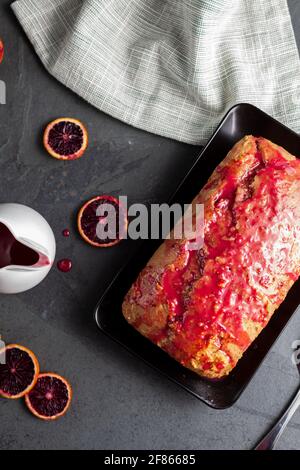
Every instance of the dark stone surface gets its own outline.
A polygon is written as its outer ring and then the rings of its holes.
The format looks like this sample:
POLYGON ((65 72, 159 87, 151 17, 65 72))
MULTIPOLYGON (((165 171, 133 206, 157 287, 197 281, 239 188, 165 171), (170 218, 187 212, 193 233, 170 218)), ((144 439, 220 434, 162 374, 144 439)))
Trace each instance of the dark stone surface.
MULTIPOLYGON (((41 212, 53 227, 57 241, 57 257, 72 257, 75 266, 69 274, 62 274, 55 267, 44 282, 32 291, 16 296, 0 296, 0 331, 6 342, 19 342, 33 349, 40 359, 42 369, 64 374, 74 386, 74 401, 70 412, 58 422, 48 425, 32 417, 21 402, 0 401, 1 412, 0 449, 7 449, 249 449, 266 430, 296 390, 299 378, 291 360, 291 342, 300 337, 300 317, 295 316, 245 393, 235 406, 225 411, 213 411, 142 363, 98 332, 93 320, 92 311, 97 300, 118 269, 138 246, 128 241, 111 250, 96 250, 81 241, 74 225, 76 211, 83 201, 97 193, 127 194, 132 202, 165 201, 197 157, 198 149, 136 130, 98 112, 49 76, 43 68, 9 8, 10 0, 0 0, 0 34, 5 41, 6 57, 0 71, 0 79, 7 83, 7 105, 0 107, 0 202, 19 202, 27 204, 41 212), (77 116, 88 125, 91 141, 87 155, 77 162, 62 163, 48 157, 41 145, 41 131, 47 122, 60 115, 77 116), (67 240, 61 236, 61 230, 71 227, 71 237, 67 240)), ((299 449, 300 416, 298 412, 279 443, 280 448, 299 449)), ((290 5, 296 34, 300 45, 300 1, 290 0, 290 5)))

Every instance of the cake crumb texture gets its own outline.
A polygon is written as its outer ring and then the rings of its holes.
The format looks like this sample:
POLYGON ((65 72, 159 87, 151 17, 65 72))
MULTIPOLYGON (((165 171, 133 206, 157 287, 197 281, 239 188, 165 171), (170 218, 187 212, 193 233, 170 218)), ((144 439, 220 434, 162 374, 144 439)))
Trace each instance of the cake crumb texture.
POLYGON ((155 253, 127 294, 123 304, 123 314, 127 321, 142 334, 186 367, 207 378, 220 378, 229 374, 243 354, 266 325, 300 274, 300 161, 282 148, 265 139, 246 136, 236 144, 212 175, 193 203, 193 208, 197 204, 204 204, 205 221, 204 234, 204 246, 199 250, 189 250, 189 240, 166 240, 155 253))

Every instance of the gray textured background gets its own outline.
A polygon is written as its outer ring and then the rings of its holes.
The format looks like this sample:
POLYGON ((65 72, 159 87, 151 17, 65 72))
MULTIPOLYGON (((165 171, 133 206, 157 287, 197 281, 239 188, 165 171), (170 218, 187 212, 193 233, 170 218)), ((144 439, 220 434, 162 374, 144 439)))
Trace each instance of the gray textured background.
MULTIPOLYGON (((1 416, 0 449, 250 449, 267 429, 299 385, 299 376, 291 361, 291 342, 300 338, 300 315, 296 315, 237 404, 227 411, 213 411, 142 363, 98 332, 92 318, 92 310, 100 295, 118 269, 137 248, 137 244, 126 242, 111 250, 98 250, 88 246, 78 236, 74 224, 75 214, 83 201, 97 193, 127 194, 131 202, 165 201, 198 155, 198 149, 133 129, 95 110, 50 77, 43 68, 9 8, 10 0, 0 0, 0 35, 5 41, 5 60, 0 68, 0 79, 7 83, 7 105, 0 107, 0 200, 4 202, 19 202, 27 204, 40 211, 53 227, 57 239, 58 257, 71 257, 74 263, 72 273, 64 274, 54 268, 46 280, 34 290, 17 296, 0 296, 0 332, 6 342, 19 342, 33 349, 40 359, 42 370, 51 370, 65 375, 72 383, 74 390, 73 406, 68 414, 56 423, 42 423, 27 412, 22 402, 0 401, 1 416), (41 145, 41 132, 47 122, 60 115, 69 115, 80 118, 88 126, 91 146, 83 159, 69 163, 59 162, 47 156, 41 145), (73 235, 65 240, 60 231, 69 226, 73 235)), ((297 413, 278 445, 283 449, 300 449, 300 413, 297 413)), ((300 44, 300 0, 289 0, 296 35, 300 44)))

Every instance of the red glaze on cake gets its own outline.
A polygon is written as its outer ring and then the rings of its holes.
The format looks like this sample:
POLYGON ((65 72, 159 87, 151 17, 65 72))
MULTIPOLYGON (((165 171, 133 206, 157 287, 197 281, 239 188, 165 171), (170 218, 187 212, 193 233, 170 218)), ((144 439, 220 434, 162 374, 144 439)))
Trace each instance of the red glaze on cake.
POLYGON ((193 203, 204 203, 205 213, 205 237, 203 249, 196 251, 188 251, 188 240, 166 240, 156 252, 129 291, 123 303, 123 314, 127 321, 142 334, 160 347, 184 366, 207 378, 220 378, 230 373, 248 347, 267 324, 274 312, 285 298, 289 290, 300 274, 300 161, 280 147, 263 138, 246 137, 238 142, 213 174, 193 203))

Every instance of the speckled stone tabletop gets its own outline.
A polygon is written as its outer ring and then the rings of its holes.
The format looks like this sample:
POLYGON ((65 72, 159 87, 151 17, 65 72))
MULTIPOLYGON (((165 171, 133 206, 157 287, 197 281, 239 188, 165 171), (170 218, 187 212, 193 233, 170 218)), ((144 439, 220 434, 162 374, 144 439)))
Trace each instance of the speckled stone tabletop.
MULTIPOLYGON (((199 154, 199 149, 136 130, 99 112, 49 76, 40 63, 9 7, 11 0, 0 0, 0 35, 5 41, 5 60, 1 66, 0 77, 7 84, 7 105, 0 105, 0 202, 19 202, 29 205, 43 214, 52 226, 57 240, 57 257, 70 257, 75 265, 69 274, 62 274, 54 267, 44 282, 32 291, 14 296, 0 296, 0 331, 6 342, 17 342, 28 346, 39 356, 42 370, 59 372, 71 380, 74 390, 73 406, 64 418, 54 423, 40 422, 28 413, 22 402, 1 400, 0 449, 250 449, 269 427, 299 386, 299 375, 291 360, 292 342, 300 338, 300 315, 296 314, 243 395, 233 407, 224 411, 212 410, 135 358, 98 332, 93 317, 93 309, 99 297, 118 269, 139 248, 137 243, 127 241, 112 249, 99 251, 87 245, 78 237, 74 221, 76 213, 82 202, 98 193, 125 194, 134 202, 165 202, 199 154), (41 145, 41 131, 50 120, 63 115, 75 116, 87 124, 90 135, 90 148, 83 159, 70 163, 59 162, 47 156, 41 145), (72 235, 66 239, 60 234, 68 226, 72 235)), ((284 449, 300 449, 300 412, 297 412, 277 447, 284 449)), ((289 0, 296 35, 300 46, 300 0, 289 0)))

